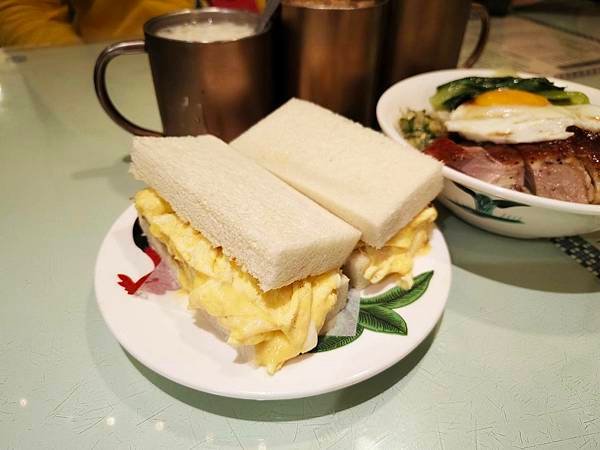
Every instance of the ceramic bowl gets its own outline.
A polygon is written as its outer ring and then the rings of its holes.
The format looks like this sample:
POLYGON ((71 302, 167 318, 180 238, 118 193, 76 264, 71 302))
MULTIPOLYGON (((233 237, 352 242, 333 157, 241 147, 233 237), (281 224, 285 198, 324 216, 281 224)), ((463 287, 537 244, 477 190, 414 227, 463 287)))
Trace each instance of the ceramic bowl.
MULTIPOLYGON (((600 230, 600 205, 581 204, 545 198, 500 187, 480 180, 445 166, 443 172, 445 178, 444 187, 438 199, 455 214, 464 220, 480 228, 503 235, 520 238, 548 238, 588 233, 600 230)), ((452 69, 421 74, 401 81, 390 87, 379 99, 376 110, 378 122, 384 133, 394 140, 405 145, 410 145, 403 138, 397 126, 401 109, 406 108, 432 110, 429 99, 435 92, 437 86, 447 82, 469 76, 496 76, 496 71, 484 69, 452 69)), ((584 92, 593 104, 600 104, 600 90, 568 81, 547 77, 553 82, 568 89, 584 92)), ((528 77, 536 75, 519 73, 519 76, 528 77)))

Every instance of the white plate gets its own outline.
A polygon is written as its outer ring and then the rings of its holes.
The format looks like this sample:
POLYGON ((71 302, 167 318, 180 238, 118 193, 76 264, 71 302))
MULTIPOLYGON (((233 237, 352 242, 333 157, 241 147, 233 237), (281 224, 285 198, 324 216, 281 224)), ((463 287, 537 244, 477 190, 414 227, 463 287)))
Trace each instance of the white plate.
MULTIPOLYGON (((440 200, 458 216, 479 227, 496 233, 515 237, 528 238, 554 237, 587 233, 600 229, 600 205, 582 204, 550 199, 499 187, 462 173, 449 167, 444 167, 445 184, 440 200), (491 212, 479 211, 474 195, 491 200, 508 200, 521 205, 505 209, 497 208, 491 212), (461 187, 470 189, 471 193, 467 194, 461 187)), ((377 120, 384 133, 395 141, 410 145, 405 141, 397 127, 401 109, 406 108, 432 110, 429 99, 436 91, 436 87, 450 81, 470 76, 495 76, 498 72, 488 69, 451 69, 431 72, 414 76, 401 81, 390 87, 380 98, 377 105, 377 120)), ((552 82, 567 89, 585 93, 593 104, 600 104, 600 90, 569 81, 547 77, 552 82)), ((544 76, 525 73, 517 73, 522 77, 544 76)))
POLYGON ((95 273, 95 289, 99 308, 110 330, 123 347, 140 362, 163 376, 188 387, 213 394, 236 398, 266 400, 299 398, 330 392, 359 382, 375 375, 402 359, 427 337, 441 316, 447 300, 451 276, 451 265, 448 250, 441 232, 437 229, 433 233, 430 253, 415 260, 415 274, 433 270, 434 274, 426 292, 418 301, 398 310, 408 324, 408 336, 377 333, 367 330, 355 341, 348 345, 328 352, 303 355, 288 363, 272 377, 263 369, 235 362, 237 351, 195 323, 193 314, 186 309, 186 296, 172 292, 164 295, 145 298, 129 295, 117 283, 117 274, 126 274, 133 279, 139 278, 154 268, 151 261, 132 241, 132 227, 137 215, 132 205, 116 220, 102 243, 97 259, 95 273))

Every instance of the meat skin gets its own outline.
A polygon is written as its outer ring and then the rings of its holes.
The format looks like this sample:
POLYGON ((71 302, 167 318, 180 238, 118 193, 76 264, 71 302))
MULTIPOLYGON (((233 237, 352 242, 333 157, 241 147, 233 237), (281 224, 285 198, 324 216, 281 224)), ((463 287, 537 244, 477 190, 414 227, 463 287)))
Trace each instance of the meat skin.
POLYGON ((439 138, 430 145, 424 152, 443 162, 447 165, 466 174, 498 186, 523 191, 524 187, 524 165, 523 160, 519 153, 502 145, 486 147, 475 145, 460 145, 447 138, 439 138))
POLYGON ((600 204, 600 133, 587 131, 571 126, 567 131, 574 132, 573 136, 567 139, 524 144, 496 144, 488 142, 476 142, 465 140, 457 135, 451 135, 447 138, 438 138, 426 148, 425 152, 457 170, 486 182, 503 187, 535 194, 544 197, 573 202, 600 204))

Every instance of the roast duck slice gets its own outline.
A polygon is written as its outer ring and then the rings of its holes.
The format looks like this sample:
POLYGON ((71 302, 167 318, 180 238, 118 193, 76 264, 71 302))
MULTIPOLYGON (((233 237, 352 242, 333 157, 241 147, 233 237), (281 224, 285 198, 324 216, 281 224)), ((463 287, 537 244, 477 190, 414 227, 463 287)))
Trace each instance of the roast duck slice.
POLYGON ((572 202, 600 204, 600 134, 585 131, 572 127, 574 134, 570 139, 526 144, 508 144, 478 143, 462 140, 457 136, 437 139, 424 151, 449 166, 466 174, 495 185, 520 191, 530 192, 539 196, 572 202))
POLYGON ((485 147, 473 144, 467 145, 460 145, 448 138, 438 138, 424 152, 443 162, 450 167, 486 182, 510 189, 524 190, 525 173, 523 159, 519 153, 500 145, 493 145, 485 147))
POLYGON ((576 132, 572 139, 574 152, 579 161, 582 163, 591 179, 593 186, 593 200, 589 203, 600 204, 600 133, 589 132, 578 128, 568 130, 576 132))
POLYGON ((582 164, 576 156, 572 146, 563 141, 551 141, 542 143, 526 144, 517 144, 516 148, 524 159, 526 168, 526 183, 532 192, 539 196, 580 203, 590 203, 593 199, 593 188, 590 177, 582 164))

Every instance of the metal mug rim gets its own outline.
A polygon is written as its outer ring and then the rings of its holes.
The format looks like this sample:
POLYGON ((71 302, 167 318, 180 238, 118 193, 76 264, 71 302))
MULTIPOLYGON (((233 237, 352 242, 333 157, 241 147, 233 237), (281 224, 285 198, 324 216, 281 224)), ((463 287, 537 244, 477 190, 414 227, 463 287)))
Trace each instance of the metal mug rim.
POLYGON ((353 6, 349 3, 342 5, 312 4, 309 2, 282 0, 282 6, 303 9, 312 10, 335 11, 342 11, 363 10, 372 9, 383 6, 391 0, 372 0, 363 6, 353 6))
POLYGON ((143 26, 144 36, 180 44, 201 45, 222 44, 247 40, 261 36, 269 32, 272 25, 270 21, 261 32, 250 34, 252 35, 230 40, 221 40, 206 42, 202 42, 186 40, 176 39, 156 35, 156 32, 150 31, 150 27, 163 20, 172 17, 188 15, 203 12, 211 12, 244 16, 245 15, 255 17, 258 19, 261 15, 249 11, 232 9, 231 8, 207 7, 208 8, 183 9, 160 15, 152 18, 145 22, 143 26))

